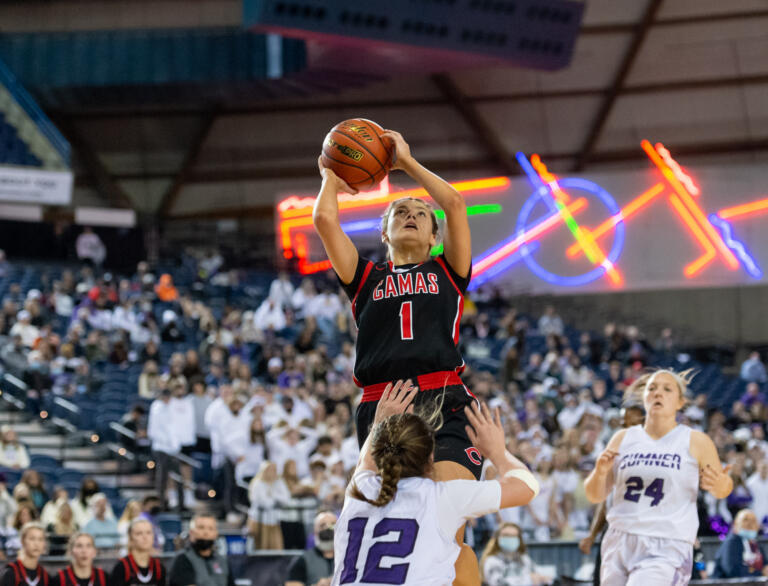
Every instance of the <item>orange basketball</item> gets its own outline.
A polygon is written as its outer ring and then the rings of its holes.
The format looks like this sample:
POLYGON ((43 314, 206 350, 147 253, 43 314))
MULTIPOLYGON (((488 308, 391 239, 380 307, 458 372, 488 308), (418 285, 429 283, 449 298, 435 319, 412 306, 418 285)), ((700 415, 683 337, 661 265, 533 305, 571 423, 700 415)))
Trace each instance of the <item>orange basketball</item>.
POLYGON ((350 119, 342 122, 333 127, 324 140, 321 157, 323 165, 331 169, 351 187, 361 190, 371 189, 387 176, 392 164, 393 150, 391 142, 388 138, 381 138, 383 128, 373 121, 365 119, 350 119))

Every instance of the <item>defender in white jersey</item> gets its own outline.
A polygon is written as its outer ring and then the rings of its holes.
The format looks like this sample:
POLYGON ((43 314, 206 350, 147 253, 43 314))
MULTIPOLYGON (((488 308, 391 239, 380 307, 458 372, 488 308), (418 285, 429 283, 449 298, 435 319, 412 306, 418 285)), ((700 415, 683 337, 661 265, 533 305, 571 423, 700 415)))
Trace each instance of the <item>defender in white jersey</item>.
POLYGON ((498 411, 493 417, 487 406, 475 403, 465 411, 470 424, 466 430, 475 448, 497 468, 500 480, 485 481, 459 480, 437 482, 432 479, 434 431, 428 422, 413 413, 412 401, 419 389, 399 380, 394 388, 389 384, 378 404, 372 429, 364 445, 335 530, 334 547, 335 568, 332 585, 405 584, 412 586, 444 586, 452 584, 456 576, 454 565, 461 551, 455 533, 468 519, 510 507, 526 505, 538 494, 538 484, 528 469, 506 450, 503 430, 498 411))
POLYGON ((733 486, 731 478, 723 468, 712 440, 705 434, 676 423, 677 412, 684 406, 688 374, 659 369, 649 377, 643 392, 643 401, 646 412, 645 424, 618 431, 598 459, 596 466, 585 482, 586 495, 592 503, 603 502, 609 494, 613 497, 606 516, 609 527, 602 544, 601 586, 687 585, 691 577, 693 546, 698 529, 696 502, 699 486, 721 499, 729 495, 733 486))

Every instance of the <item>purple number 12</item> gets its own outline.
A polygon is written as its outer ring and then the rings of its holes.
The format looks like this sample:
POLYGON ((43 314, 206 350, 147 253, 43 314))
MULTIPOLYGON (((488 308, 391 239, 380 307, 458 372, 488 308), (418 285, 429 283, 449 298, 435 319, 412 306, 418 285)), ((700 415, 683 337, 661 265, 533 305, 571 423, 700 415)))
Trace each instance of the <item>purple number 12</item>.
MULTIPOLYGON (((400 518, 384 518, 376 524, 373 530, 373 538, 380 537, 396 531, 399 535, 396 541, 377 542, 370 547, 364 567, 361 582, 366 583, 400 585, 405 584, 409 563, 395 564, 387 568, 379 566, 383 557, 405 558, 413 552, 419 528, 418 524, 414 519, 400 518)), ((352 583, 357 581, 357 563, 368 518, 358 517, 350 520, 348 524, 349 539, 340 580, 340 584, 352 583)))

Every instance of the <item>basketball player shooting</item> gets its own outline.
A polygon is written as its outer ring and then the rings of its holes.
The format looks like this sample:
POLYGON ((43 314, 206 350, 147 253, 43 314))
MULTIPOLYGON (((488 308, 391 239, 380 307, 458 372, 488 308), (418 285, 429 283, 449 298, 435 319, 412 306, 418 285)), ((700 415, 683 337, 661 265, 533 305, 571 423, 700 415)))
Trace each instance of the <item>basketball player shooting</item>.
POLYGON ((646 415, 644 424, 618 430, 598 459, 595 468, 585 482, 586 497, 593 503, 604 502, 610 493, 613 499, 607 510, 608 530, 603 540, 600 585, 607 586, 687 585, 690 580, 693 558, 693 547, 699 524, 696 503, 699 487, 719 499, 727 497, 733 489, 733 481, 721 464, 715 445, 708 435, 676 422, 677 412, 685 406, 688 377, 686 372, 678 373, 671 370, 658 370, 649 377, 642 394, 646 415))
MULTIPOLYGON (((314 224, 336 273, 352 303, 352 310, 358 329, 354 374, 356 384, 364 390, 356 415, 358 441, 363 446, 375 415, 377 403, 388 383, 405 378, 411 378, 420 389, 414 404, 442 401, 443 426, 436 433, 434 474, 436 480, 479 479, 482 468, 482 455, 472 444, 465 428, 469 424, 463 408, 476 401, 458 376, 465 366, 458 347, 464 293, 471 277, 471 239, 464 198, 450 184, 421 165, 411 154, 410 148, 400 133, 388 130, 381 135, 394 144, 395 156, 392 168, 402 170, 418 183, 445 212, 444 253, 433 258, 429 253, 438 240, 438 220, 430 205, 417 198, 402 198, 391 202, 383 215, 381 237, 387 251, 388 262, 375 263, 360 256, 354 244, 341 228, 337 196, 340 192, 357 193, 331 170, 319 163, 323 182, 313 212, 314 224)), ((464 545, 456 564, 456 585, 480 584, 477 560, 471 548, 464 545)), ((463 543, 464 526, 457 531, 457 543, 463 543)))

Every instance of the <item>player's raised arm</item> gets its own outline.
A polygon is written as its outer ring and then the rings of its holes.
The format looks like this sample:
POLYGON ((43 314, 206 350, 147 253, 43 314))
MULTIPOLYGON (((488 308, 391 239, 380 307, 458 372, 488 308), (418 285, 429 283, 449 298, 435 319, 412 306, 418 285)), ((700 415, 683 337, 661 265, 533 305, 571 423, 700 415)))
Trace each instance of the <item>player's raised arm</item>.
POLYGON ((447 182, 421 165, 411 154, 410 148, 399 132, 388 130, 381 135, 391 139, 395 145, 396 155, 392 169, 401 169, 424 188, 435 201, 445 211, 444 254, 449 264, 459 276, 466 277, 469 273, 471 265, 471 244, 470 231, 465 203, 462 195, 447 182))
POLYGON ((498 407, 493 415, 485 402, 480 407, 477 402, 473 402, 471 406, 464 407, 470 425, 465 428, 473 444, 481 453, 485 457, 489 459, 498 472, 498 479, 501 485, 501 493, 500 508, 506 508, 526 505, 539 493, 539 483, 525 465, 511 454, 506 448, 503 428, 501 422, 498 407))
POLYGON ((358 253, 354 244, 341 228, 339 217, 338 192, 345 192, 354 194, 358 191, 350 187, 330 169, 326 168, 318 161, 320 172, 323 178, 320 192, 317 197, 313 211, 313 222, 316 230, 321 239, 328 257, 336 273, 344 284, 350 283, 354 278, 358 260, 358 253))
POLYGON ((700 485, 702 489, 706 490, 719 499, 728 497, 733 489, 733 481, 729 474, 730 466, 723 468, 715 446, 710 437, 704 433, 697 431, 691 431, 691 455, 698 461, 700 472, 700 485))
POLYGON ((600 455, 593 470, 584 482, 585 492, 588 500, 592 503, 599 503, 604 502, 613 487, 614 481, 613 464, 626 431, 627 430, 623 429, 614 434, 607 447, 600 455))

